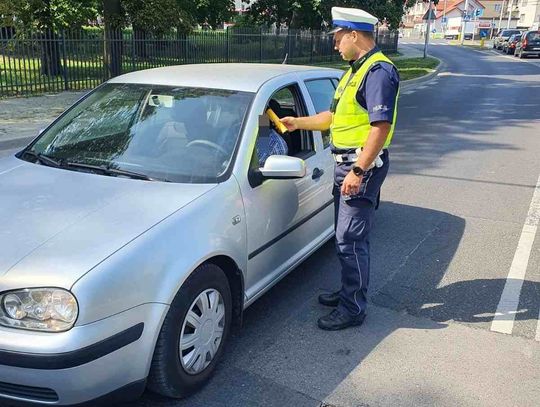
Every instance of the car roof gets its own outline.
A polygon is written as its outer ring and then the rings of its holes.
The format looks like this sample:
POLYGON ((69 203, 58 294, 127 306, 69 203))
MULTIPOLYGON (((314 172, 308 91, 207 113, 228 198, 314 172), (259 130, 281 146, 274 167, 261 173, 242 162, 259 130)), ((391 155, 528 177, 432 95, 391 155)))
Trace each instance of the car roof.
POLYGON ((277 77, 305 72, 340 73, 337 69, 297 65, 273 64, 231 63, 211 63, 209 64, 193 64, 162 67, 128 73, 114 78, 107 82, 112 83, 129 83, 174 86, 184 86, 256 92, 265 82, 277 77))

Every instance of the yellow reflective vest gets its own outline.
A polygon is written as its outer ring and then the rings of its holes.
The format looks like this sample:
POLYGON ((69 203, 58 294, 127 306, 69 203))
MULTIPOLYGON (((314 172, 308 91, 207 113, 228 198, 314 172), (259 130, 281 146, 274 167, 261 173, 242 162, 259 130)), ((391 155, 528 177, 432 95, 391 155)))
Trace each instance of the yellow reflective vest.
MULTIPOLYGON (((339 83, 334 96, 333 106, 336 106, 332 118, 331 129, 331 137, 333 145, 338 148, 356 148, 364 146, 368 137, 371 128, 368 111, 359 104, 356 99, 356 95, 368 72, 373 65, 379 62, 386 62, 393 65, 391 61, 383 54, 379 51, 370 56, 361 66, 356 73, 352 74, 352 68, 343 76, 339 83)), ((384 145, 385 148, 390 144, 393 134, 397 116, 397 106, 399 90, 395 102, 393 118, 391 128, 384 145)))

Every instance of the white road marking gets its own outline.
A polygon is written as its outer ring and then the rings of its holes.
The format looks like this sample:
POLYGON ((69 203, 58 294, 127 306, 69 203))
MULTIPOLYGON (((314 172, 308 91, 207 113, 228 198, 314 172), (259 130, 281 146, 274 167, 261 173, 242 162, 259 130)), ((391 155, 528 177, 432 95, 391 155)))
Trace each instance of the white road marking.
MULTIPOLYGON (((527 216, 510 269, 490 330, 507 334, 512 334, 512 332, 519 302, 521 290, 527 269, 532 246, 535 238, 540 217, 540 177, 539 177, 535 188, 527 216)), ((540 341, 540 328, 537 329, 536 339, 540 341)))

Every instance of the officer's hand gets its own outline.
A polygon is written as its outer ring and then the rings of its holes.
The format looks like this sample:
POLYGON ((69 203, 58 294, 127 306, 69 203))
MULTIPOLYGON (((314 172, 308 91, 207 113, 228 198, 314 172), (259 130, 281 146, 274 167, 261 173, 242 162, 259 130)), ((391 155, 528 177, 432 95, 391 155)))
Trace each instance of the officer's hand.
POLYGON ((341 193, 344 195, 355 195, 359 193, 362 182, 362 177, 356 176, 351 170, 346 176, 343 181, 341 189, 341 193))
POLYGON ((290 132, 294 131, 298 129, 297 120, 297 118, 288 116, 280 119, 281 122, 286 126, 288 131, 290 132))

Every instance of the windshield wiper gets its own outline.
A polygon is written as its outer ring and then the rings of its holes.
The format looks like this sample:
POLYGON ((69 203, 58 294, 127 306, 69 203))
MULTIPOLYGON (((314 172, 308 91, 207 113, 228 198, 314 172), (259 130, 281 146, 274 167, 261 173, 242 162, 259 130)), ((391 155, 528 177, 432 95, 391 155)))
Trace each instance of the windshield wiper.
POLYGON ((47 165, 52 167, 61 168, 63 164, 61 161, 56 159, 52 157, 50 157, 42 153, 36 153, 35 151, 29 150, 25 150, 27 151, 24 151, 23 155, 29 155, 34 158, 42 164, 47 165))
POLYGON ((62 165, 66 168, 74 168, 87 169, 91 170, 98 171, 106 175, 117 176, 123 176, 135 179, 151 181, 156 181, 171 182, 166 179, 160 179, 151 177, 145 174, 130 171, 126 170, 117 169, 106 166, 102 166, 83 163, 76 162, 72 161, 65 161, 62 165))

